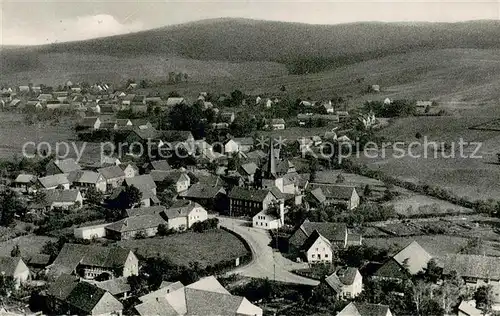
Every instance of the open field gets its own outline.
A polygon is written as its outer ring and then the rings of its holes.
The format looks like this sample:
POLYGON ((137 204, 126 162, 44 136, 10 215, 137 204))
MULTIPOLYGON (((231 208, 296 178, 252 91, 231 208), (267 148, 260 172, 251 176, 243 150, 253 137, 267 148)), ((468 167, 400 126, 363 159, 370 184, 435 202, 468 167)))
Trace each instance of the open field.
POLYGON ((202 266, 213 265, 219 262, 227 260, 233 260, 246 254, 247 251, 242 242, 232 234, 222 230, 216 230, 204 233, 198 233, 190 232, 175 234, 164 237, 128 240, 118 242, 119 245, 137 252, 140 255, 146 257, 153 257, 159 255, 170 259, 174 263, 180 265, 187 265, 191 262, 199 262, 202 266))
POLYGON ((33 235, 28 235, 26 236, 22 236, 6 241, 0 243, 0 256, 10 256, 10 252, 15 245, 18 245, 20 249, 22 257, 28 257, 32 255, 40 253, 41 250, 45 243, 49 241, 56 241, 57 239, 52 237, 33 235))
MULTIPOLYGON (((365 245, 375 246, 380 248, 389 249, 393 254, 410 243, 415 240, 432 255, 437 256, 441 256, 447 254, 454 254, 459 252, 467 243, 468 239, 464 237, 449 236, 443 235, 434 235, 430 236, 397 237, 389 238, 386 237, 382 238, 365 238, 363 241, 365 245)), ((500 256, 500 243, 491 241, 484 241, 485 255, 500 256)))
POLYGON ((450 214, 452 213, 457 214, 469 213, 474 212, 470 209, 466 208, 441 200, 427 196, 413 193, 414 192, 405 191, 402 195, 397 197, 393 200, 385 203, 385 205, 390 205, 394 206, 395 210, 398 214, 407 216, 429 214, 427 215, 443 213, 450 214))

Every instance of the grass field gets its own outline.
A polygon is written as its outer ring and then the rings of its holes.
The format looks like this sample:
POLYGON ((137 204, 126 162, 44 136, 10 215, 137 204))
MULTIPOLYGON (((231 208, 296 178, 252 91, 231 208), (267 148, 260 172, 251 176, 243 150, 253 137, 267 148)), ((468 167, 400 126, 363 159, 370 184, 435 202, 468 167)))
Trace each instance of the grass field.
POLYGON ((204 233, 199 233, 189 232, 171 235, 164 237, 158 237, 145 239, 129 240, 121 241, 117 244, 137 252, 140 256, 149 257, 160 256, 168 258, 178 265, 187 265, 191 262, 197 261, 203 266, 212 265, 225 260, 233 260, 246 254, 247 251, 242 242, 233 235, 223 230, 217 230, 204 233))
POLYGON ((427 214, 445 213, 449 214, 451 213, 460 214, 473 212, 471 210, 445 201, 407 191, 384 205, 393 205, 397 213, 403 215, 407 216, 427 214))
POLYGON ((49 241, 55 241, 58 239, 50 237, 33 235, 27 235, 8 240, 0 243, 0 256, 10 256, 11 249, 16 245, 18 245, 20 249, 22 257, 28 257, 32 255, 40 253, 41 250, 45 243, 49 241))

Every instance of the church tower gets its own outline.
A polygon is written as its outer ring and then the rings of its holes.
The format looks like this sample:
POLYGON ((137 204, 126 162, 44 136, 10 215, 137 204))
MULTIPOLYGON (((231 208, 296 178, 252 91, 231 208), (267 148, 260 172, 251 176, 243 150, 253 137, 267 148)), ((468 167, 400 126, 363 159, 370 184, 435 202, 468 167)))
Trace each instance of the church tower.
POLYGON ((269 150, 268 159, 265 166, 265 170, 263 170, 262 185, 263 189, 270 189, 274 187, 278 188, 283 193, 283 179, 277 172, 277 164, 276 159, 277 159, 273 142, 272 137, 270 140, 270 146, 269 150))

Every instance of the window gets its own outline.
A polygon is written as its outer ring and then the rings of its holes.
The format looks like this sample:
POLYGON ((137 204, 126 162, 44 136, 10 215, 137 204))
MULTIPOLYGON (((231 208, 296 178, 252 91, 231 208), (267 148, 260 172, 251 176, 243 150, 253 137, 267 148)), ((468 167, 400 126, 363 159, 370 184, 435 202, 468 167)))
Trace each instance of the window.
POLYGON ((328 258, 328 254, 325 254, 325 258, 328 258))
POLYGON ((315 254, 312 254, 312 258, 315 258, 315 254))
POLYGON ((266 222, 265 224, 266 228, 268 225, 266 222))
POLYGON ((316 251, 319 251, 319 248, 316 248, 316 251))

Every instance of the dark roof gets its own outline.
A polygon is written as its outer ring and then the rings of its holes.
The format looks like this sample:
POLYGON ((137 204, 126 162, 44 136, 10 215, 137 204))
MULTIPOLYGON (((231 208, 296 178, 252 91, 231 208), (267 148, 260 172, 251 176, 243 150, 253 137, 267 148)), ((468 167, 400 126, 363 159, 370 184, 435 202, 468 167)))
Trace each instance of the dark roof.
POLYGON ((53 164, 58 167, 59 170, 63 173, 68 173, 72 171, 78 170, 82 169, 81 168, 76 161, 72 158, 68 158, 66 159, 60 160, 56 160, 52 161, 53 164))
POLYGON ((38 179, 39 183, 45 188, 57 187, 59 185, 65 184, 69 184, 69 180, 68 180, 66 175, 64 174, 56 174, 54 175, 50 175, 45 177, 39 178, 38 179))
POLYGON ((65 301, 72 306, 90 315, 95 306, 99 302, 106 292, 106 291, 96 286, 86 282, 79 282, 73 289, 68 296, 65 301))
POLYGON ((156 160, 158 161, 153 161, 150 163, 152 167, 152 169, 156 170, 167 171, 171 170, 172 169, 167 160, 156 160))
POLYGON ((321 239, 325 241, 329 244, 329 241, 316 230, 314 230, 309 236, 303 244, 302 246, 302 250, 306 251, 310 249, 313 244, 319 239, 321 239))
POLYGON ((311 191, 311 194, 318 194, 319 190, 316 189, 321 189, 321 194, 327 199, 349 200, 355 190, 354 186, 339 185, 331 184, 327 184, 309 183, 307 189, 311 191))
POLYGON ((317 231, 328 240, 332 242, 344 242, 346 237, 347 231, 347 227, 344 223, 321 222, 312 222, 306 219, 295 231, 290 237, 290 242, 298 246, 302 245, 310 234, 312 234, 315 230, 317 231))
POLYGON ((186 191, 180 194, 182 196, 189 199, 189 198, 208 199, 216 197, 216 195, 220 192, 224 193, 225 195, 225 191, 222 185, 211 186, 200 182, 193 185, 186 191))
POLYGON ((102 174, 103 175, 105 179, 110 180, 108 179, 113 179, 123 177, 125 177, 125 174, 123 170, 118 166, 111 166, 107 167, 98 169, 98 172, 102 174))
POLYGON ((42 254, 33 254, 27 259, 27 263, 28 265, 47 266, 50 262, 50 255, 42 254))
POLYGON ((148 214, 144 215, 139 215, 125 218, 106 226, 106 230, 109 230, 122 233, 126 232, 144 230, 150 228, 155 228, 159 226, 158 225, 166 223, 165 222, 162 217, 158 214, 148 214))
POLYGON ((50 285, 47 291, 48 295, 56 298, 62 301, 66 301, 66 300, 70 294, 77 285, 79 280, 78 277, 69 274, 63 273, 52 283, 50 285))
POLYGON ((147 174, 145 175, 136 176, 134 177, 125 179, 125 182, 127 186, 135 186, 142 194, 142 199, 145 199, 150 198, 156 194, 152 191, 156 189, 156 185, 151 175, 147 174))
POLYGON ((165 206, 157 205, 159 206, 143 207, 127 209, 126 212, 128 217, 142 215, 146 215, 159 214, 167 209, 166 208, 165 206))
POLYGON ((71 189, 73 190, 49 190, 46 192, 45 201, 46 201, 48 205, 50 205, 55 202, 64 202, 68 203, 75 202, 80 192, 79 190, 75 190, 71 189))
POLYGON ((54 272, 70 273, 74 271, 79 264, 109 268, 114 268, 123 266, 130 252, 130 250, 115 246, 113 247, 104 247, 92 245, 86 245, 66 243, 63 247, 51 266, 57 271, 54 272))
POLYGON ((193 139, 193 135, 190 131, 174 130, 161 130, 163 131, 159 131, 160 137, 163 140, 168 142, 181 141, 186 141, 190 139, 193 139))
POLYGON ((233 199, 246 200, 248 201, 263 202, 264 200, 268 195, 272 191, 259 189, 260 190, 253 190, 244 188, 237 186, 236 186, 230 191, 229 196, 229 198, 233 199))
POLYGON ((403 268, 399 263, 392 258, 387 261, 379 268, 377 270, 374 274, 374 276, 378 277, 394 279, 399 279, 404 280, 409 278, 410 276, 403 268))

